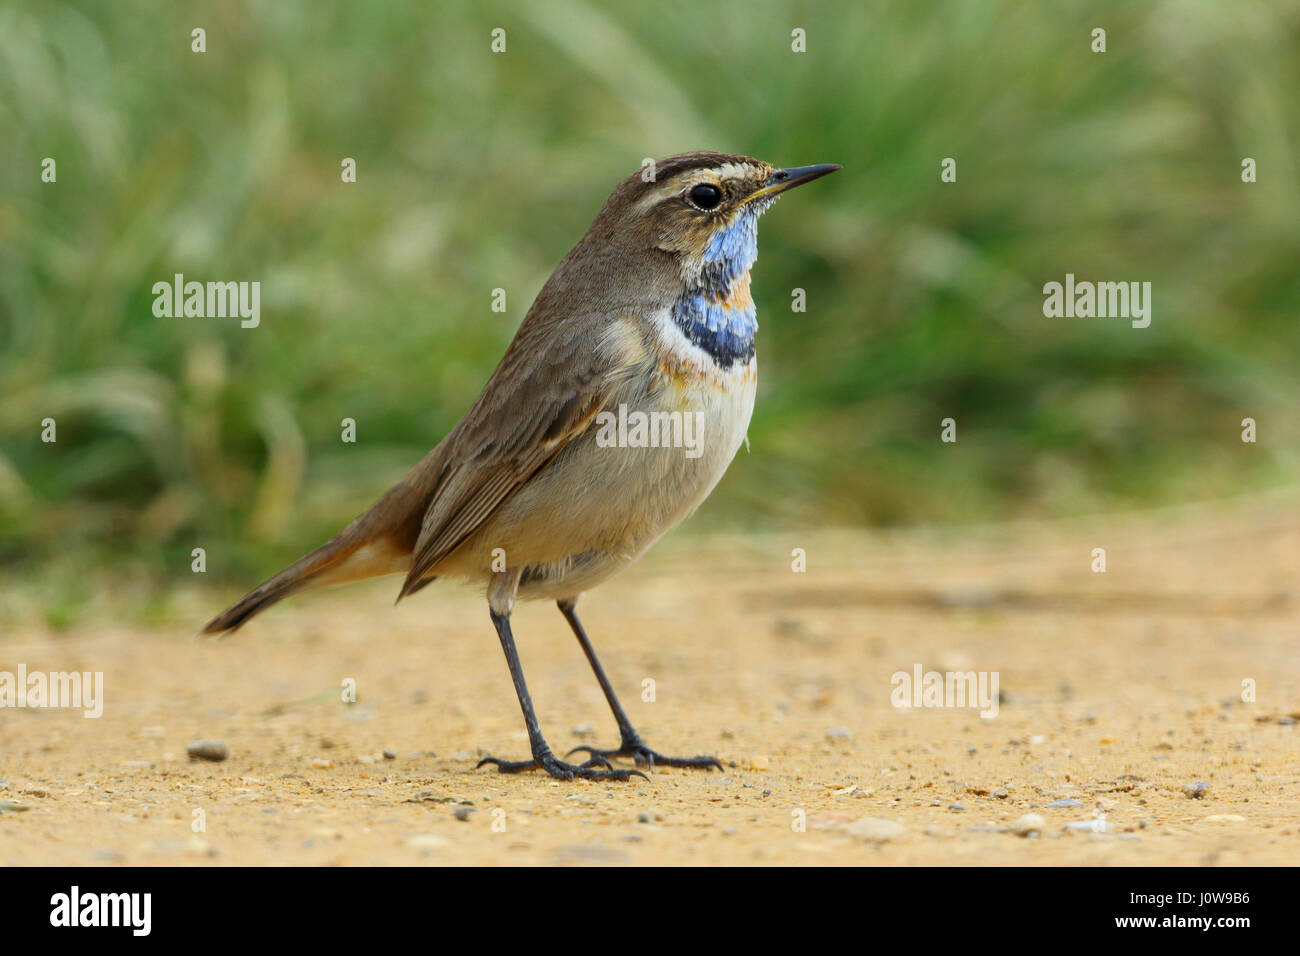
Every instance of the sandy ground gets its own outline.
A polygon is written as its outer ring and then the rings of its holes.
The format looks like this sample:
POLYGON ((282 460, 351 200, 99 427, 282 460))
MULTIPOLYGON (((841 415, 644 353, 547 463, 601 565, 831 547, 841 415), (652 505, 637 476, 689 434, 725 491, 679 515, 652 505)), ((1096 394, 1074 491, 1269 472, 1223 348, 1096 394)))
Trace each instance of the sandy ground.
MULTIPOLYGON (((0 638, 0 671, 102 670, 105 713, 97 720, 63 709, 0 711, 0 864, 1292 864, 1300 858, 1300 501, 1294 497, 1229 507, 897 536, 843 533, 668 540, 639 565, 583 600, 584 619, 633 720, 650 745, 669 754, 717 753, 726 773, 658 769, 648 781, 560 783, 538 773, 511 776, 473 767, 479 755, 525 756, 527 745, 508 673, 479 595, 439 583, 394 609, 396 578, 298 598, 282 605, 223 642, 194 642, 190 633, 231 594, 193 595, 193 621, 167 632, 107 625, 52 637, 36 627, 0 638), (973 709, 892 707, 891 675, 913 669, 998 672, 999 712, 986 720, 973 709), (221 738, 231 753, 225 762, 189 762, 185 747, 197 738, 221 738), (1037 835, 1016 836, 1014 823, 1028 813, 1043 817, 1037 835), (1107 549, 1107 573, 1090 571, 1094 547, 1107 549), (807 573, 791 571, 792 548, 807 550, 807 573), (340 700, 346 679, 356 681, 357 703, 340 700), (1257 701, 1242 701, 1243 680, 1255 680, 1257 701), (644 680, 654 680, 655 700, 641 700, 644 680)), ((615 744, 614 724, 576 643, 553 605, 531 604, 514 615, 524 664, 547 736, 557 752, 582 743, 615 744)))

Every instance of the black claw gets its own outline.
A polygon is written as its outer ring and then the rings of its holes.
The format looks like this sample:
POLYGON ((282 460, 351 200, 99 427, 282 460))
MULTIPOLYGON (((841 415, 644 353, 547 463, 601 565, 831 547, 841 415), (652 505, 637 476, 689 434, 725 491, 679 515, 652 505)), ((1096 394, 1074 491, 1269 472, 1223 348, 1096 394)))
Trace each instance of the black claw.
POLYGON ((652 750, 638 739, 625 740, 618 749, 599 750, 587 745, 575 747, 567 753, 566 757, 579 752, 585 752, 590 756, 589 765, 597 759, 620 758, 632 758, 638 766, 644 766, 652 772, 657 764, 670 767, 706 769, 716 769, 725 772, 723 765, 716 757, 702 755, 688 758, 667 757, 652 750))
POLYGON ((485 757, 477 764, 475 770, 487 764, 494 764, 500 773, 514 773, 542 769, 555 778, 571 782, 576 776, 583 779, 628 781, 632 776, 638 776, 649 781, 645 774, 635 770, 615 770, 602 755, 593 753, 591 759, 582 765, 572 765, 561 761, 549 754, 526 761, 506 761, 493 757, 485 757))

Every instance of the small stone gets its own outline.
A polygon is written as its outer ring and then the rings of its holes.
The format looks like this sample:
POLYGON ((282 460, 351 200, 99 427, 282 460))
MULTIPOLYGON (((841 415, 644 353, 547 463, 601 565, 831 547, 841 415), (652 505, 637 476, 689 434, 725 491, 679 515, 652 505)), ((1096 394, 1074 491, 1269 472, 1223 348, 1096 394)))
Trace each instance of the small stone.
POLYGON ((1207 793, 1209 788, 1209 784, 1203 781, 1197 781, 1193 783, 1183 785, 1182 790, 1187 797, 1191 799, 1202 799, 1207 793))
POLYGON ((387 748, 382 751, 382 758, 385 760, 395 760, 397 756, 396 751, 387 748))
POLYGON ((432 791, 427 790, 423 790, 416 793, 411 797, 404 801, 408 803, 451 803, 455 802, 455 798, 450 796, 440 794, 436 794, 432 791))
POLYGON ((760 755, 755 755, 750 757, 749 766, 750 770, 758 771, 767 770, 769 767, 769 760, 766 756, 760 755))
POLYGON ((1201 822, 1206 823, 1230 823, 1245 822, 1246 817, 1236 814, 1214 814, 1204 818, 1201 822))
POLYGON ((311 768, 316 769, 333 769, 333 762, 330 760, 319 758, 313 758, 310 763, 311 768))
POLYGON ((582 723, 572 727, 571 732, 574 736, 581 737, 587 737, 593 734, 595 729, 593 724, 589 723, 582 723))
POLYGON ((471 815, 474 811, 473 807, 461 805, 456 807, 454 811, 454 815, 457 820, 463 822, 469 821, 471 815))
POLYGON ((1065 823, 1065 830, 1072 832, 1106 833, 1111 832, 1112 828, 1105 820, 1099 819, 1090 819, 1088 820, 1072 821, 1065 823))
POLYGON ((963 804, 957 803, 953 803, 948 806, 949 811, 965 811, 966 809, 963 804))
POLYGON ((826 731, 826 737, 830 740, 849 740, 853 739, 853 734, 847 727, 841 726, 837 726, 831 728, 826 731))
POLYGON ((1018 836, 1025 837, 1035 834, 1040 834, 1046 828, 1046 821, 1040 814, 1030 813, 1018 818, 1011 826, 1011 832, 1018 836))
POLYGON ((213 739, 193 741, 187 745, 186 750, 189 757, 192 761, 203 760, 218 762, 228 759, 230 751, 224 741, 213 739))
POLYGON ((1081 801, 1065 798, 1053 801, 1045 806, 1049 809, 1069 808, 1080 807, 1084 805, 1081 801))
POLYGON ((867 842, 878 843, 883 843, 900 837, 906 833, 906 827, 896 822, 882 818, 870 817, 863 817, 849 823, 843 824, 841 828, 844 832, 856 838, 867 842))

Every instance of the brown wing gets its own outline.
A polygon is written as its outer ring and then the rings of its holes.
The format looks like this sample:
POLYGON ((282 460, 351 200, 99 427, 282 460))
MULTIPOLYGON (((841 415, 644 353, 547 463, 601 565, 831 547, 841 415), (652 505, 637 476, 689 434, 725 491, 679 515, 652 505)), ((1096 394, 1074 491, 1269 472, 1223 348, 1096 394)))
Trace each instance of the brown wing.
POLYGON ((604 405, 613 375, 613 363, 601 354, 596 342, 605 323, 570 319, 566 323, 524 323, 475 405, 446 439, 446 453, 441 457, 442 474, 432 494, 399 599, 420 588, 432 570, 478 529, 507 500, 589 426, 604 405))

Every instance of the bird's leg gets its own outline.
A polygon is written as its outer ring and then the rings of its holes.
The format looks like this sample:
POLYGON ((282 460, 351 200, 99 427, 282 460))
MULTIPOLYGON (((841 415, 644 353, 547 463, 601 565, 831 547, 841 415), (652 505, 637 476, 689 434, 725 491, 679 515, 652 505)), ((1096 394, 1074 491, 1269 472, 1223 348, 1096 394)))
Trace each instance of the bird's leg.
POLYGON ((599 750, 586 746, 575 748, 569 754, 585 750, 593 761, 616 757, 632 757, 638 765, 653 769, 655 765, 723 770, 723 766, 715 756, 698 756, 686 758, 668 757, 651 750, 641 739, 631 724, 600 664, 583 626, 576 614, 576 605, 574 601, 558 601, 558 607, 568 621, 586 656, 605 695, 620 730, 621 746, 612 750, 599 750))
POLYGON ((594 760, 580 766, 568 764, 555 756, 542 736, 530 695, 527 688, 507 615, 499 615, 493 610, 491 616, 499 636, 524 717, 533 760, 524 761, 505 761, 492 757, 483 758, 477 766, 493 763, 501 773, 513 773, 542 768, 552 776, 565 781, 576 778, 610 780, 627 780, 633 775, 646 776, 638 771, 612 769, 605 759, 594 760))

